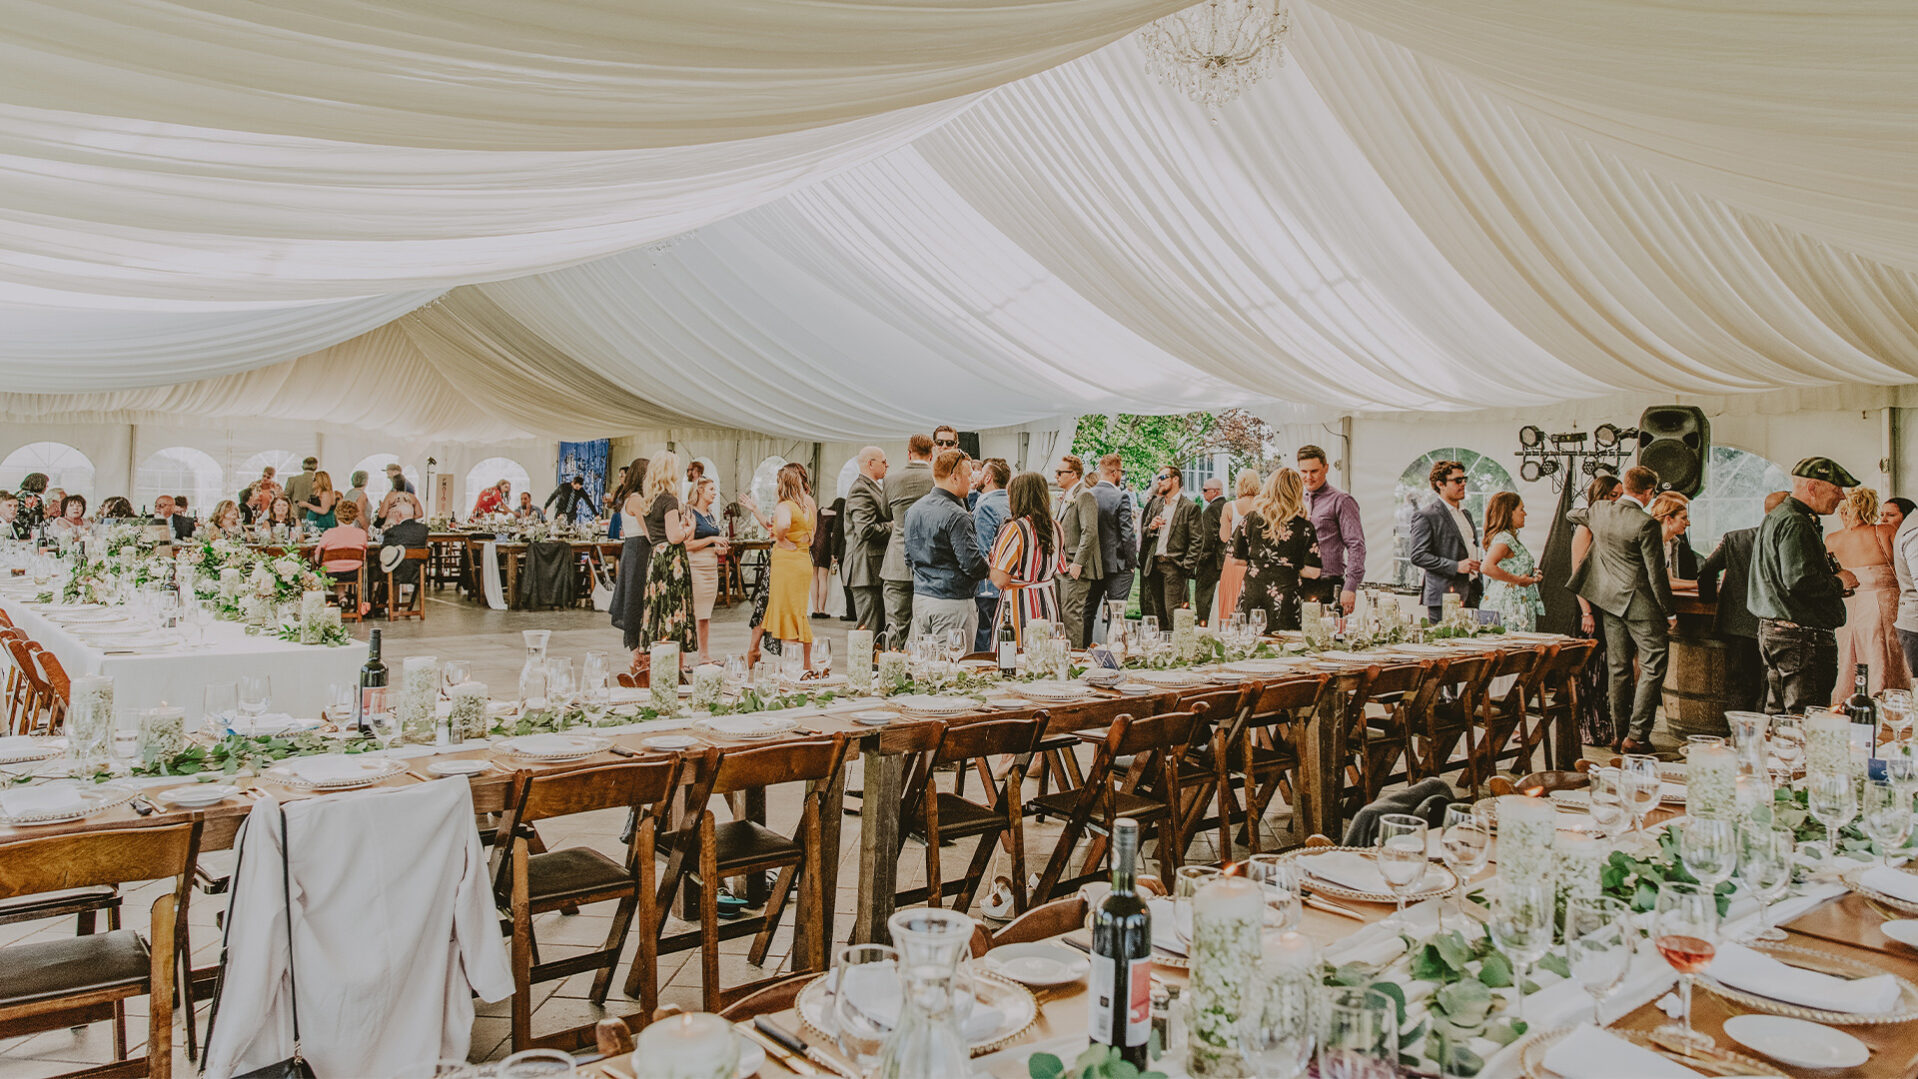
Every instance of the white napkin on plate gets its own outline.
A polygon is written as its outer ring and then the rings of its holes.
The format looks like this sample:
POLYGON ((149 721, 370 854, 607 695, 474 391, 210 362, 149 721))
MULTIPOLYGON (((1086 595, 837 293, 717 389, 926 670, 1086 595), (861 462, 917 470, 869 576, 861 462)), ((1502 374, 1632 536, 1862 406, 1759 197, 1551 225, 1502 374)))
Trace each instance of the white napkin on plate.
POLYGON ((1918 875, 1883 866, 1876 866, 1862 873, 1858 878, 1859 883, 1868 888, 1907 902, 1918 903, 1918 875))
POLYGON ((86 803, 77 789, 69 785, 31 787, 0 792, 0 811, 11 817, 77 812, 86 809, 86 803))
MULTIPOLYGON (((1391 890, 1378 868, 1373 856, 1353 851, 1332 851, 1321 854, 1300 856, 1297 860, 1298 865, 1313 877, 1351 890, 1375 894, 1390 894, 1391 890)), ((1420 889, 1440 886, 1445 878, 1430 866, 1420 884, 1420 889)))
POLYGON ((300 775, 309 780, 326 780, 361 775, 366 771, 366 763, 357 757, 340 754, 328 754, 299 758, 291 763, 300 775))
POLYGON ((1857 1014, 1885 1013, 1898 1001, 1900 988, 1891 974, 1852 979, 1797 967, 1732 941, 1721 942, 1707 972, 1710 977, 1733 988, 1806 1007, 1857 1014))
POLYGON ((1543 1060, 1544 1067, 1568 1079, 1617 1079, 1626 1075, 1638 1079, 1684 1079, 1701 1075, 1658 1053, 1634 1044, 1589 1024, 1581 1024, 1548 1051, 1543 1060))
POLYGON ((1175 906, 1172 900, 1164 898, 1148 899, 1148 909, 1151 917, 1152 943, 1154 947, 1162 949, 1174 955, 1183 956, 1187 954, 1185 943, 1180 939, 1175 922, 1175 906))

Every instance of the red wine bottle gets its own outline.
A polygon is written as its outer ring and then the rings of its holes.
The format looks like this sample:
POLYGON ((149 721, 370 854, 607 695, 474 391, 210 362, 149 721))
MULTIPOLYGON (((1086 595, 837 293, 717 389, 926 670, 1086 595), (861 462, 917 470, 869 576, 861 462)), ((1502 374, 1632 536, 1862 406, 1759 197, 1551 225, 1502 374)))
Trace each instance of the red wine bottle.
POLYGON ((1089 1029, 1091 1041, 1118 1049, 1124 1060, 1143 1070, 1148 1064, 1148 1039, 1151 1029, 1151 915, 1145 901, 1136 891, 1137 822, 1129 818, 1116 819, 1111 837, 1112 889, 1092 915, 1091 969, 1089 979, 1089 1029))

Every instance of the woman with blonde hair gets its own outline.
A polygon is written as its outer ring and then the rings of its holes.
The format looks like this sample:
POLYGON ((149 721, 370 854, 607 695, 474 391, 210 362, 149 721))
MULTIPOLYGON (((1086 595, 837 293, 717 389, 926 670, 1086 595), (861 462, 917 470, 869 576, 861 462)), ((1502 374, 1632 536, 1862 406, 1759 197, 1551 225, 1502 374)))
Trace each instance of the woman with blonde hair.
MULTIPOLYGON (((645 505, 644 529, 651 546, 644 596, 643 647, 670 641, 679 645, 682 663, 698 649, 692 594, 692 573, 686 543, 692 531, 688 515, 681 508, 678 495, 680 470, 676 454, 668 450, 651 459, 641 497, 645 505)), ((653 670, 652 677, 676 676, 653 670)))
POLYGON ((1519 538, 1518 532, 1525 526, 1527 515, 1522 499, 1515 491, 1501 491, 1492 495, 1486 507, 1483 534, 1487 539, 1481 568, 1486 581, 1482 607, 1498 612, 1505 629, 1529 632, 1535 630, 1537 617, 1544 609, 1537 587, 1544 575, 1537 570, 1534 558, 1519 538))
POLYGON ((334 489, 329 473, 325 471, 316 471, 313 478, 311 492, 307 499, 294 508, 303 514, 306 524, 323 532, 334 527, 337 523, 335 508, 339 500, 339 495, 334 489))
POLYGON ((209 519, 211 529, 215 536, 238 537, 244 535, 244 528, 241 509, 237 501, 230 499, 219 502, 209 519))
POLYGON ((692 528, 691 538, 686 543, 692 574, 692 594, 699 646, 700 663, 710 662, 709 643, 711 615, 716 601, 719 556, 725 553, 728 544, 711 509, 716 496, 716 484, 712 479, 702 476, 693 482, 690 496, 692 528))
POLYGON ((1321 576, 1321 562, 1315 530, 1304 510, 1302 476, 1291 468, 1281 468, 1273 472, 1247 511, 1233 544, 1233 555, 1246 563, 1245 577, 1238 608, 1241 612, 1264 611, 1268 629, 1299 629, 1303 582, 1321 576))
POLYGON ((1911 680, 1894 626, 1899 593, 1892 561, 1892 527, 1879 520, 1879 500, 1875 489, 1863 486, 1850 489, 1836 509, 1842 528, 1826 536, 1827 551, 1858 579, 1855 591, 1844 599, 1847 619, 1836 631, 1839 655, 1838 678, 1833 703, 1839 703, 1851 694, 1855 664, 1867 664, 1873 695, 1886 688, 1910 688, 1911 680))
POLYGON ((1259 476, 1253 468, 1243 468, 1235 476, 1235 498, 1222 507, 1220 537, 1226 552, 1220 577, 1217 611, 1229 613, 1237 610, 1246 572, 1246 563, 1234 553, 1237 533, 1245 516, 1252 508, 1260 488, 1259 476))
POLYGON ((810 492, 806 470, 798 463, 787 463, 777 474, 778 504, 770 518, 762 514, 750 496, 741 496, 740 501, 767 530, 773 541, 767 611, 749 650, 749 659, 756 659, 758 638, 762 633, 782 641, 782 650, 793 642, 801 644, 803 665, 809 670, 812 635, 809 616, 809 591, 812 573, 811 541, 817 520, 817 507, 810 492))
POLYGON ((1681 591, 1695 591, 1698 575, 1698 559, 1685 536, 1690 523, 1688 497, 1675 491, 1667 491, 1656 496, 1646 512, 1660 523, 1665 549, 1667 569, 1674 588, 1681 591))

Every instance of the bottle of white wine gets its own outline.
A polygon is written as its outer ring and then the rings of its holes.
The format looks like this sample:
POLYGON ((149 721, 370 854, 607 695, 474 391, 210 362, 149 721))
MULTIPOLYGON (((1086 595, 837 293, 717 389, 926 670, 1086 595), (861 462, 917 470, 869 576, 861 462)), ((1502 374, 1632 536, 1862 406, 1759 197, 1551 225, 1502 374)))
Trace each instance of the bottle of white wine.
POLYGON ((1844 709, 1852 724, 1851 733, 1854 758, 1862 755, 1869 760, 1876 760, 1878 745, 1878 710, 1876 701, 1870 696, 1868 664, 1856 664, 1854 692, 1844 703, 1844 709))
POLYGON ((997 644, 997 661, 1002 677, 1010 679, 1018 673, 1016 659, 1018 648, 1015 631, 1010 620, 999 628, 997 644))
POLYGON ((1148 1039, 1152 1025, 1151 996, 1151 914, 1136 888, 1136 862, 1139 832, 1137 822, 1129 818, 1116 819, 1111 836, 1112 889, 1092 916, 1091 970, 1089 977, 1089 1029, 1091 1041, 1118 1049, 1125 1061, 1143 1070, 1148 1064, 1148 1039))

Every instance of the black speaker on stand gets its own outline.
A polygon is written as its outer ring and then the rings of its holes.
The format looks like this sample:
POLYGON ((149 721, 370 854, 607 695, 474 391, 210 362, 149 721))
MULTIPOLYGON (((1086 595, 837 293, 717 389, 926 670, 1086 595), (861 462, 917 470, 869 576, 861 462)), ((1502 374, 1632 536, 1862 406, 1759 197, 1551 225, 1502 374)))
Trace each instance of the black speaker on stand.
POLYGON ((959 448, 975 461, 981 459, 980 437, 978 432, 970 431, 961 431, 956 433, 959 448))
POLYGON ((1652 406, 1644 411, 1639 422, 1639 447, 1635 463, 1651 469, 1659 475, 1659 491, 1671 490, 1694 499, 1705 486, 1710 447, 1710 424, 1702 410, 1691 405, 1652 406))

